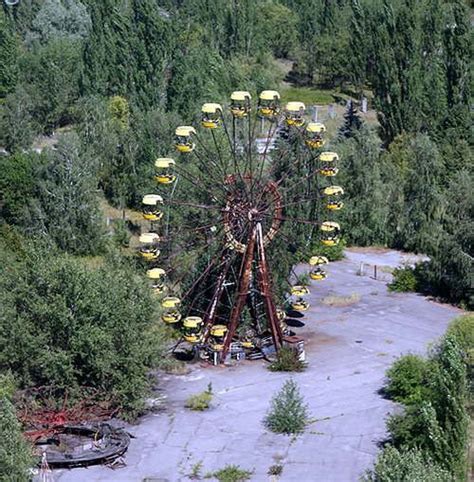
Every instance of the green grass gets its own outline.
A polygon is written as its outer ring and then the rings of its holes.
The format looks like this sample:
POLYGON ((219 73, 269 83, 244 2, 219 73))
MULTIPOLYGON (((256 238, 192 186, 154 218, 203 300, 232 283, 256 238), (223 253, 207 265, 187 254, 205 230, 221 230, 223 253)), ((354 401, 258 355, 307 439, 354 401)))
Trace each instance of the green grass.
POLYGON ((291 101, 300 101, 304 103, 309 106, 315 104, 329 104, 334 103, 334 99, 331 91, 322 90, 305 87, 290 87, 283 90, 282 93, 282 97, 283 103, 291 101))
POLYGON ((243 470, 237 465, 227 465, 222 469, 213 473, 207 474, 204 478, 216 478, 220 482, 243 482, 250 479, 253 473, 252 471, 243 470))

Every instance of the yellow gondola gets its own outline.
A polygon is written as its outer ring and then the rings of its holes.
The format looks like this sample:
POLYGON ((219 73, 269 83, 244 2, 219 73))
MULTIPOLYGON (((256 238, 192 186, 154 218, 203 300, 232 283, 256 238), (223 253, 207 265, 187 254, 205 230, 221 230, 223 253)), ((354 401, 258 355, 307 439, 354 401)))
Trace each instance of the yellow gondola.
POLYGON ((219 127, 221 123, 222 113, 222 106, 217 103, 206 103, 202 105, 201 114, 202 112, 201 120, 201 124, 204 128, 208 128, 213 129, 219 127))
POLYGON ((301 312, 306 311, 309 309, 310 305, 309 303, 301 298, 299 298, 291 304, 291 306, 294 311, 301 312))
POLYGON ((187 316, 183 321, 183 336, 185 340, 191 343, 196 343, 200 341, 201 337, 201 330, 203 321, 201 317, 195 316, 187 316))
POLYGON ((231 104, 230 109, 233 116, 239 118, 246 117, 251 109, 251 96, 249 92, 245 91, 234 91, 231 95, 231 104))
POLYGON ((307 125, 305 133, 305 138, 306 136, 305 142, 308 147, 312 149, 321 148, 325 142, 323 137, 325 132, 326 132, 326 128, 324 124, 315 122, 312 122, 307 125))
POLYGON ((159 220, 163 217, 163 212, 157 207, 163 204, 163 199, 160 195, 154 194, 148 194, 143 197, 142 202, 142 207, 143 215, 144 219, 154 222, 159 220))
POLYGON ((322 235, 321 240, 322 244, 326 246, 336 246, 339 242, 339 237, 341 229, 339 224, 335 222, 327 221, 323 222, 320 228, 321 234, 322 235))
POLYGON ((291 295, 298 296, 305 296, 309 294, 310 293, 309 289, 305 286, 297 285, 290 287, 290 291, 291 295))
POLYGON ((157 267, 158 268, 153 268, 147 271, 146 276, 151 280, 152 284, 151 286, 155 293, 159 294, 163 293, 166 289, 164 282, 164 278, 166 274, 165 270, 157 267))
POLYGON ((215 351, 222 351, 223 347, 224 339, 228 329, 226 325, 213 325, 210 331, 210 335, 212 339, 210 344, 211 348, 215 351))
POLYGON ((288 102, 285 107, 285 120, 287 125, 290 126, 300 127, 303 126, 305 121, 303 116, 304 116, 306 108, 304 102, 288 102))
POLYGON ((157 259, 160 254, 160 250, 158 249, 160 237, 155 233, 144 233, 140 235, 139 240, 140 244, 139 253, 142 258, 148 261, 153 261, 157 259))
POLYGON ((161 302, 162 307, 169 309, 172 308, 176 308, 181 302, 181 300, 177 297, 170 296, 163 298, 163 300, 161 302))
POLYGON ((278 115, 281 109, 280 104, 280 95, 278 91, 272 90, 265 90, 260 93, 258 103, 258 115, 263 118, 266 118, 272 120, 278 115))
POLYGON ((319 169, 319 173, 324 176, 331 177, 337 175, 338 171, 339 171, 337 167, 337 162, 339 158, 338 154, 334 152, 324 152, 319 156, 319 160, 322 166, 319 169))
POLYGON ((323 256, 314 256, 310 258, 309 263, 313 268, 310 272, 309 275, 312 280, 324 280, 327 276, 326 272, 321 266, 329 263, 328 259, 323 256))
POLYGON ((176 175, 173 174, 173 168, 175 165, 175 161, 170 158, 158 158, 155 162, 155 167, 157 171, 154 178, 158 183, 163 184, 169 184, 173 183, 176 179, 176 175))
POLYGON ((340 210, 344 205, 343 201, 339 198, 344 194, 343 188, 339 186, 329 186, 323 189, 323 194, 326 198, 325 205, 327 209, 332 210, 340 210))
POLYGON ((164 312, 161 317, 163 322, 167 324, 174 324, 179 323, 182 317, 181 313, 177 310, 169 310, 171 311, 164 312))
POLYGON ((188 153, 193 151, 195 147, 195 143, 193 141, 192 136, 196 134, 195 128, 191 126, 178 126, 175 131, 175 146, 178 151, 184 153, 188 153))

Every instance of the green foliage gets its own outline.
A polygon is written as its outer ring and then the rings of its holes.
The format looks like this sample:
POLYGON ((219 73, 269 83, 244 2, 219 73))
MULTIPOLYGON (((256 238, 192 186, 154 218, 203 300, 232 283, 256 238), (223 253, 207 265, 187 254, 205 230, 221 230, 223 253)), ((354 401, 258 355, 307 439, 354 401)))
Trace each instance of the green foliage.
POLYGON ((401 292, 413 292, 417 290, 417 279, 414 268, 408 266, 403 267, 395 268, 393 272, 393 280, 388 284, 388 288, 390 291, 401 292))
POLYGON ((389 209, 386 201, 387 195, 387 189, 382 177, 383 167, 380 162, 380 154, 381 150, 380 141, 373 130, 364 125, 358 130, 354 131, 353 135, 340 143, 339 151, 341 156, 340 177, 340 182, 345 191, 344 200, 345 204, 340 217, 344 233, 349 243, 360 245, 369 245, 374 243, 383 244, 387 241, 387 230, 386 226, 389 209))
POLYGON ((391 435, 393 445, 399 450, 420 449, 425 459, 429 459, 447 471, 456 480, 463 480, 465 476, 468 439, 468 417, 466 411, 467 391, 465 359, 453 335, 448 335, 433 350, 428 361, 429 369, 423 376, 423 367, 419 361, 402 359, 391 373, 395 383, 392 387, 393 393, 408 404, 404 414, 391 416, 387 424, 391 435))
POLYGON ((387 381, 384 391, 392 400, 408 405, 420 402, 427 398, 427 380, 429 377, 429 363, 420 356, 409 354, 398 359, 390 368, 386 373, 387 381))
POLYGON ((262 35, 266 42, 268 47, 276 57, 287 57, 295 51, 297 44, 297 23, 298 19, 295 12, 281 4, 270 1, 266 1, 261 8, 259 18, 259 26, 262 30, 262 35))
POLYGON ((64 39, 56 39, 43 46, 36 46, 22 57, 20 64, 22 73, 23 88, 29 93, 33 105, 32 114, 36 121, 48 132, 52 132, 56 127, 70 123, 72 119, 70 110, 72 105, 79 97, 79 82, 82 66, 80 45, 75 41, 64 39))
POLYGON ((30 147, 36 134, 38 133, 39 129, 33 117, 34 109, 34 103, 32 97, 22 86, 18 86, 15 91, 6 96, 0 108, 0 144, 10 152, 15 152, 30 147))
POLYGON ((212 386, 209 382, 208 388, 204 391, 198 394, 190 396, 185 403, 185 407, 191 410, 196 411, 204 411, 209 409, 213 397, 212 386))
POLYGON ((271 363, 267 368, 271 371, 296 372, 302 372, 306 367, 306 363, 299 360, 298 355, 296 351, 290 348, 286 347, 281 347, 277 354, 276 360, 271 363))
POLYGON ((119 96, 114 96, 109 99, 108 106, 111 118, 119 125, 122 130, 128 127, 130 114, 129 107, 127 100, 123 97, 119 96))
POLYGON ((46 156, 33 153, 18 153, 14 155, 0 157, 0 168, 2 175, 0 178, 0 194, 2 201, 0 208, 0 215, 2 219, 8 223, 15 224, 21 224, 21 218, 25 213, 27 207, 34 197, 39 172, 41 168, 47 161, 46 156))
POLYGON ((290 379, 283 386, 280 391, 276 394, 272 400, 270 408, 264 419, 264 426, 275 433, 290 434, 297 434, 302 433, 309 422, 308 410, 303 398, 300 394, 298 386, 294 380, 290 379))
POLYGON ((449 325, 447 333, 449 336, 456 340, 456 341, 463 353, 466 365, 468 386, 470 399, 474 400, 474 315, 470 314, 466 314, 457 318, 449 325))
POLYGON ((7 20, 4 12, 0 9, 0 99, 3 99, 6 95, 14 90, 17 81, 18 71, 18 67, 17 63, 18 59, 18 43, 12 30, 11 26, 7 20))
POLYGON ((243 470, 237 465, 228 465, 224 467, 224 468, 214 472, 214 473, 206 475, 206 478, 212 477, 216 478, 220 482, 243 482, 250 479, 253 473, 252 471, 243 470))
POLYGON ((7 481, 28 482, 31 478, 28 470, 33 466, 34 462, 30 446, 27 443, 22 434, 21 427, 16 417, 14 408, 11 402, 4 396, 0 396, 0 479, 7 481))
POLYGON ((104 247, 102 219, 98 208, 94 172, 94 167, 90 159, 82 157, 78 140, 74 133, 60 139, 57 150, 48 153, 49 161, 39 173, 34 198, 29 200, 28 214, 22 222, 27 231, 40 235, 47 235, 62 249, 71 253, 80 254, 98 254, 104 247))
POLYGON ((30 253, 24 261, 12 264, 2 272, 0 291, 2 310, 0 318, 0 370, 10 369, 22 387, 53 385, 60 390, 74 391, 84 386, 97 388, 103 397, 109 397, 129 416, 136 416, 143 407, 143 398, 148 388, 148 369, 157 363, 164 353, 164 333, 155 310, 157 304, 145 282, 128 268, 114 262, 109 262, 96 268, 88 267, 85 261, 56 253, 37 252, 30 249, 30 253))
POLYGON ((374 468, 366 472, 362 480, 364 482, 447 482, 454 480, 448 471, 442 468, 431 460, 426 458, 425 454, 419 449, 398 450, 389 444, 379 455, 374 468))
POLYGON ((8 371, 4 373, 0 373, 0 399, 6 398, 11 400, 17 388, 17 384, 12 373, 8 371))
POLYGON ((87 37, 88 32, 91 26, 91 20, 86 8, 79 0, 45 0, 41 3, 41 7, 32 21, 30 29, 26 36, 28 41, 38 41, 42 43, 46 43, 52 40, 62 39, 75 40, 81 40, 87 37))
POLYGON ((113 227, 113 239, 117 246, 122 247, 128 247, 130 240, 130 233, 127 227, 127 222, 121 219, 114 222, 113 227))

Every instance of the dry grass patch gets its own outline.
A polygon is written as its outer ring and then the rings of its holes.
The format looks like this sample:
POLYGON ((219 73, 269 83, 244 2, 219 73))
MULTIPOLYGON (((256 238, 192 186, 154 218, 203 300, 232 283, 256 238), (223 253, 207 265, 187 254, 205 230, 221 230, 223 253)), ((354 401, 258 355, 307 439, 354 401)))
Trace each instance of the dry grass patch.
POLYGON ((347 296, 328 296, 322 299, 321 303, 327 306, 340 307, 344 307, 352 305, 360 301, 360 294, 356 293, 352 293, 351 295, 347 296))

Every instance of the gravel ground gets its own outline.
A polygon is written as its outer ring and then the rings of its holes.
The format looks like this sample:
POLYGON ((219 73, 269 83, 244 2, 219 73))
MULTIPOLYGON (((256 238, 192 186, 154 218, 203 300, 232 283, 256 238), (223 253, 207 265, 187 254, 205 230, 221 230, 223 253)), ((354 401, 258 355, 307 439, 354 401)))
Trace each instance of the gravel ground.
POLYGON ((194 465, 200 463, 202 477, 231 463, 253 472, 252 481, 342 482, 356 481, 373 462, 378 450, 378 443, 386 437, 385 422, 387 415, 397 409, 396 405, 382 398, 378 393, 383 384, 385 371, 399 355, 410 352, 423 354, 430 343, 442 335, 450 321, 461 313, 459 309, 437 303, 415 294, 394 294, 387 291, 385 281, 372 279, 374 265, 378 265, 378 272, 387 274, 389 268, 402 264, 404 255, 390 250, 348 250, 346 260, 329 264, 327 281, 313 282, 309 299, 312 307, 302 320, 305 325, 294 330, 306 338, 306 349, 309 366, 305 372, 294 375, 307 402, 314 421, 302 436, 295 438, 272 434, 265 430, 261 423, 273 395, 291 375, 269 372, 263 362, 244 362, 234 367, 209 367, 194 365, 187 375, 159 375, 160 387, 157 396, 166 396, 163 411, 142 418, 137 425, 126 427, 134 437, 125 458, 126 467, 114 470, 103 466, 54 472, 55 480, 63 482, 91 481, 164 482, 187 481, 194 465), (183 407, 189 395, 205 390, 211 381, 215 396, 212 409, 204 412, 191 412, 183 407), (320 302, 334 295, 337 303, 352 295, 352 304, 335 307, 320 302), (282 475, 277 479, 267 475, 269 467, 277 463, 283 466, 282 475), (358 276, 361 260, 366 265, 365 276, 358 276))

